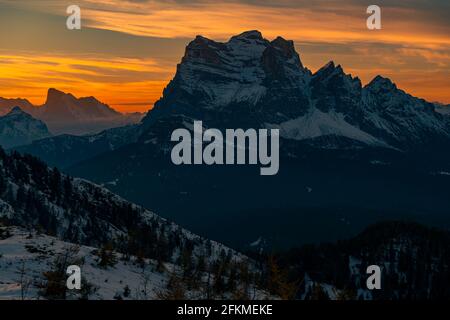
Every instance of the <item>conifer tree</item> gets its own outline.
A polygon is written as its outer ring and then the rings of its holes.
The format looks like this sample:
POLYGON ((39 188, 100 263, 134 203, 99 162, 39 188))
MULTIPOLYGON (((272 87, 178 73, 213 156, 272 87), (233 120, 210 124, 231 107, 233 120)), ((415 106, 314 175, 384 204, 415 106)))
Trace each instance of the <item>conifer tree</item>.
POLYGON ((274 257, 271 255, 268 261, 268 283, 267 285, 270 292, 281 297, 282 299, 287 300, 294 299, 298 289, 296 282, 289 281, 286 270, 281 270, 276 261, 274 257))

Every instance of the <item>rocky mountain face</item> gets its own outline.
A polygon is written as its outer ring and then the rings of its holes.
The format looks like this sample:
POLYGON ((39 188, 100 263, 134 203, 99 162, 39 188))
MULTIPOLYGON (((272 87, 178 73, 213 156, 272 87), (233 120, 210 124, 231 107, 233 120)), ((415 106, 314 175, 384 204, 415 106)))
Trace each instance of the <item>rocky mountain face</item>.
POLYGON ((271 127, 280 128, 282 138, 306 141, 314 138, 335 136, 361 142, 367 145, 408 150, 425 146, 431 142, 450 142, 450 124, 440 113, 436 112, 433 104, 411 96, 399 89, 389 79, 378 76, 363 88, 359 79, 345 73, 341 66, 330 62, 313 74, 303 66, 292 42, 279 37, 272 41, 265 40, 258 31, 250 31, 234 37, 225 43, 219 43, 199 36, 187 46, 185 55, 178 66, 176 75, 165 90, 163 97, 143 121, 151 124, 157 119, 175 115, 202 120, 212 127, 271 127))
POLYGON ((19 107, 15 107, 8 113, 4 116, 0 117, 0 145, 5 148, 9 148, 28 144, 36 140, 45 138, 51 136, 47 128, 46 124, 41 121, 34 118, 30 115, 26 113, 19 107))
POLYGON ((0 110, 9 111, 14 105, 23 106, 24 110, 36 118, 45 122, 53 134, 65 134, 80 135, 98 133, 106 129, 139 123, 143 116, 141 113, 123 114, 116 111, 107 105, 99 101, 94 97, 85 97, 77 98, 71 94, 51 88, 48 91, 46 101, 42 106, 34 106, 26 100, 20 99, 6 99, 0 98, 0 110))
POLYGON ((164 91, 163 98, 156 103, 154 108, 144 121, 151 123, 155 119, 169 115, 181 115, 201 119, 218 127, 230 126, 235 127, 260 127, 265 122, 275 122, 301 115, 307 107, 309 94, 306 84, 309 79, 309 71, 303 68, 299 57, 294 48, 293 42, 278 38, 271 42, 263 38, 258 31, 250 31, 231 38, 228 43, 219 43, 199 36, 187 46, 185 55, 178 66, 176 75, 164 91))

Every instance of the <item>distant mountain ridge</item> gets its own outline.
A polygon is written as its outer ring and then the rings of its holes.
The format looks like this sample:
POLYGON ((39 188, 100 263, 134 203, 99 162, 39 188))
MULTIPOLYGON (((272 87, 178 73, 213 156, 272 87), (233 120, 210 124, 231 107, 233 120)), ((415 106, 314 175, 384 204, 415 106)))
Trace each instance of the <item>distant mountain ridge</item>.
POLYGON ((0 97, 0 116, 2 116, 10 112, 13 108, 17 106, 21 108, 24 111, 31 114, 33 111, 35 107, 33 104, 26 99, 16 98, 18 99, 8 99, 0 97))
POLYGON ((77 98, 73 95, 69 93, 65 93, 51 87, 48 91, 45 103, 41 106, 33 106, 27 99, 8 99, 0 98, 0 113, 6 113, 13 107, 17 105, 22 107, 23 109, 34 117, 45 122, 48 126, 51 132, 55 134, 72 134, 79 135, 91 133, 97 133, 106 129, 137 123, 141 120, 143 114, 138 113, 126 114, 119 113, 106 104, 99 101, 94 97, 85 97, 77 98))

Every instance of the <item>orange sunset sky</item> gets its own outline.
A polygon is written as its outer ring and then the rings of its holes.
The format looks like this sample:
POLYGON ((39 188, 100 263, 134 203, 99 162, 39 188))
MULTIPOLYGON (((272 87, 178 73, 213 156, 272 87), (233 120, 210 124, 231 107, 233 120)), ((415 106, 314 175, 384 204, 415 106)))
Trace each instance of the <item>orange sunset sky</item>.
POLYGON ((48 87, 53 87, 78 96, 94 96, 122 112, 147 111, 161 95, 164 87, 172 77, 188 43, 198 34, 220 41, 247 30, 259 29, 269 41, 279 35, 294 40, 303 64, 314 72, 330 60, 342 65, 345 71, 361 78, 364 85, 378 74, 391 78, 399 87, 412 94, 429 100, 450 104, 450 0, 365 1, 361 0, 341 1, 319 0, 314 1, 288 0, 271 1, 245 0, 212 1, 206 0, 69 0, 0 0, 0 96, 8 98, 20 97, 29 99, 33 104, 43 104, 48 87), (382 10, 382 30, 371 31, 366 28, 366 7, 371 4, 378 4, 382 10), (82 15, 82 30, 69 31, 66 27, 66 8, 74 3, 80 6, 82 15))

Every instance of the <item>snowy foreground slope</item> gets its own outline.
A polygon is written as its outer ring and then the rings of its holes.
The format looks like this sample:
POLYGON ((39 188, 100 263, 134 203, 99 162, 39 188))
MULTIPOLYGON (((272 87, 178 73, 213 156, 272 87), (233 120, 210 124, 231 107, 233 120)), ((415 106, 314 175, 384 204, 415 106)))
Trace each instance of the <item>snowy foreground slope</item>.
MULTIPOLYGON (((22 291, 21 272, 25 270, 25 282, 32 282, 24 295, 25 299, 40 299, 39 290, 44 280, 43 273, 51 269, 54 258, 68 248, 75 247, 74 244, 61 241, 53 237, 43 235, 31 234, 25 230, 15 227, 9 229, 12 234, 9 238, 0 241, 0 299, 22 299, 22 291)), ((119 296, 127 285, 133 291, 133 295, 140 297, 144 294, 140 286, 144 279, 143 269, 130 260, 129 262, 119 261, 113 268, 105 269, 98 266, 98 256, 94 255, 95 248, 80 245, 78 255, 84 258, 84 263, 82 267, 82 274, 86 280, 98 288, 91 298, 112 299, 119 296)), ((147 271, 149 282, 148 298, 155 298, 157 292, 164 290, 165 284, 168 280, 167 274, 153 271, 154 262, 148 260, 147 271)))
POLYGON ((61 174, 57 169, 51 169, 37 159, 27 155, 23 156, 16 153, 9 155, 0 150, 0 219, 5 219, 9 225, 25 226, 32 229, 38 229, 45 233, 70 242, 98 246, 111 243, 121 251, 143 251, 143 255, 150 254, 157 254, 158 245, 165 246, 167 250, 163 255, 170 259, 178 257, 183 246, 187 246, 193 255, 202 255, 215 259, 224 254, 235 258, 240 261, 249 259, 243 255, 223 245, 196 235, 142 207, 129 202, 105 188, 83 179, 75 178, 61 174))
POLYGON ((71 254, 76 266, 81 263, 77 257, 83 258, 86 269, 85 279, 93 286, 86 286, 99 289, 92 297, 111 299, 122 284, 135 292, 138 288, 139 269, 146 265, 150 270, 155 263, 158 272, 150 276, 147 286, 152 289, 153 295, 145 294, 145 298, 154 298, 159 286, 166 286, 161 298, 225 298, 233 296, 244 298, 256 298, 258 293, 253 290, 255 286, 262 287, 260 279, 262 271, 252 259, 221 244, 196 235, 172 222, 166 220, 144 208, 127 201, 104 188, 85 180, 62 175, 57 169, 51 169, 37 159, 30 156, 15 153, 7 154, 0 147, 0 225, 9 229, 0 231, 1 289, 7 297, 15 292, 16 277, 14 273, 23 258, 26 262, 24 267, 30 270, 23 274, 32 275, 34 298, 43 274, 47 279, 44 297, 59 299, 67 298, 64 288, 59 287, 48 289, 49 284, 63 282, 68 263, 66 258, 62 265, 58 257, 64 247, 80 246, 80 252, 71 254), (100 268, 92 267, 96 264, 94 250, 100 260, 100 268), (46 270, 53 263, 54 270, 46 270), (35 236, 37 232, 44 235, 35 236), (133 261, 141 266, 133 265, 133 261))
MULTIPOLYGON (((151 259, 141 259, 135 256, 129 256, 115 252, 113 253, 115 261, 113 266, 102 266, 98 248, 76 245, 72 243, 65 242, 53 237, 28 231, 20 227, 0 227, 0 300, 46 299, 45 292, 48 280, 44 275, 55 268, 55 262, 62 257, 69 256, 67 264, 78 263, 82 271, 83 286, 89 288, 81 291, 67 290, 65 299, 118 300, 146 300, 165 299, 169 297, 168 289, 171 285, 171 281, 182 281, 174 276, 183 272, 181 267, 170 263, 165 263, 159 266, 158 261, 151 259)), ((325 292, 328 298, 334 300, 341 299, 345 292, 328 283, 320 283, 311 279, 306 272, 302 284, 304 290, 298 298, 309 300, 318 286, 325 292)), ((207 284, 213 285, 215 279, 205 272, 201 274, 199 288, 191 288, 183 292, 185 299, 208 299, 207 284)), ((277 297, 269 294, 265 291, 253 286, 247 289, 250 299, 277 299, 277 297)), ((350 257, 349 266, 351 274, 359 279, 361 272, 359 268, 361 263, 358 259, 350 257)), ((359 289, 356 294, 357 299, 371 300, 372 296, 369 290, 359 289)), ((237 297, 230 292, 225 292, 223 295, 209 298, 232 299, 237 297)))
MULTIPOLYGON (((81 261, 82 276, 91 289, 89 293, 73 291, 67 291, 67 299, 87 298, 92 299, 132 299, 136 300, 153 299, 163 299, 174 273, 182 272, 179 266, 165 262, 160 269, 156 260, 147 259, 141 260, 137 257, 114 253, 116 262, 113 266, 103 267, 100 263, 101 259, 98 255, 99 249, 86 246, 78 246, 47 235, 39 234, 17 227, 1 227, 0 248, 0 299, 44 299, 43 294, 47 279, 44 277, 44 273, 54 268, 55 259, 71 251, 73 261, 81 261)), ((185 297, 189 299, 206 299, 206 293, 201 285, 198 289, 186 290, 185 297)), ((263 291, 252 288, 252 294, 255 299, 269 298, 263 291)), ((207 273, 203 273, 201 280, 207 283, 208 279, 207 273)), ((224 294, 222 298, 231 298, 230 294, 224 294)))

